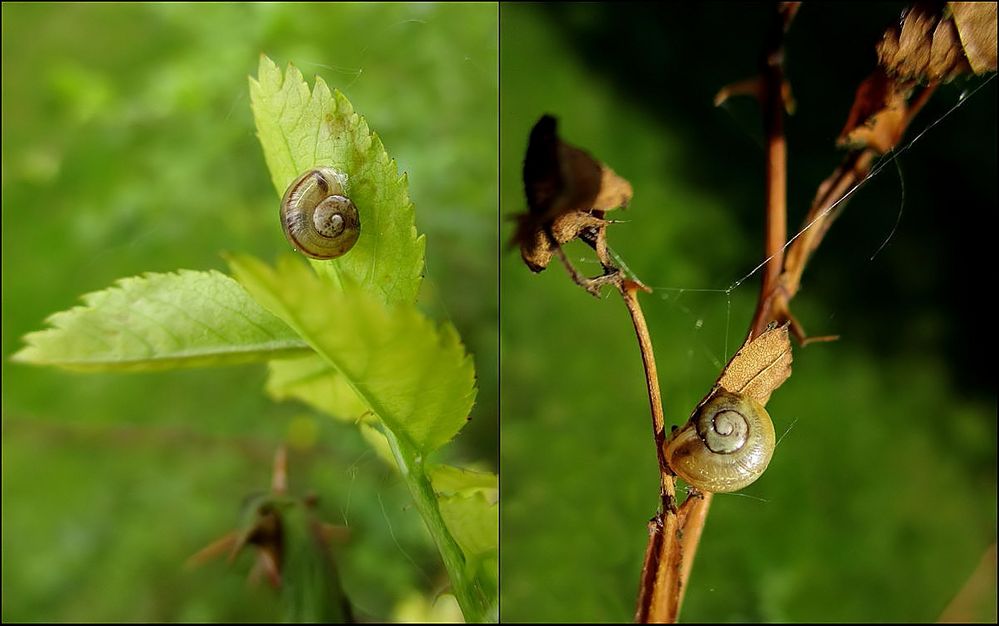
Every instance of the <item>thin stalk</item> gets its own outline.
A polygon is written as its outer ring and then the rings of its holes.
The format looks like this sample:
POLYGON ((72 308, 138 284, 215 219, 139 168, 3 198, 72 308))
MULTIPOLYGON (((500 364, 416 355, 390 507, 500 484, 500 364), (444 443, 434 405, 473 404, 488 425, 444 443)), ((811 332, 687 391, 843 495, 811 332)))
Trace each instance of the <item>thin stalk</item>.
POLYGON ((659 385, 654 353, 649 330, 636 295, 641 286, 634 281, 622 280, 619 284, 619 288, 632 320, 641 353, 647 385, 657 457, 662 476, 661 485, 661 495, 664 499, 663 503, 666 508, 675 508, 675 488, 671 473, 668 469, 663 449, 665 438, 665 424, 661 393, 659 385), (670 502, 665 501, 666 497, 672 498, 670 502))
POLYGON ((484 622, 490 619, 489 612, 490 608, 484 591, 468 570, 464 554, 447 527, 440 510, 436 494, 426 473, 423 456, 409 442, 395 436, 387 427, 384 431, 400 471, 412 495, 414 502, 438 548, 451 582, 452 589, 467 623, 484 622))
POLYGON ((784 103, 783 36, 788 24, 778 15, 781 25, 774 28, 772 47, 765 57, 762 78, 762 99, 766 140, 764 257, 768 260, 764 270, 757 307, 750 329, 750 338, 761 334, 769 322, 770 303, 780 279, 784 263, 784 249, 787 237, 787 209, 786 205, 787 163, 786 141, 783 130, 784 103))
POLYGON ((676 504, 675 481, 664 456, 665 423, 654 353, 649 330, 637 298, 637 291, 643 287, 634 281, 620 280, 617 285, 633 322, 642 358, 647 386, 657 458, 660 474, 660 510, 649 524, 649 537, 641 577, 635 620, 640 623, 661 622, 676 622, 682 597, 682 553, 676 504))

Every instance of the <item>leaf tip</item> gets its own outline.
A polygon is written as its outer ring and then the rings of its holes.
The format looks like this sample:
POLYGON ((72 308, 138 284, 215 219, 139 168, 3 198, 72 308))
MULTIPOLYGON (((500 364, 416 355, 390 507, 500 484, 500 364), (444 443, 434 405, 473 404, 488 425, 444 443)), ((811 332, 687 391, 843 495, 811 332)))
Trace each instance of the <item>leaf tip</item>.
POLYGON ((301 70, 290 61, 287 65, 284 75, 284 87, 288 87, 290 84, 301 85, 307 89, 307 85, 305 85, 305 80, 301 70))
MULTIPOLYGON (((22 347, 22 348, 8 357, 8 360, 15 363, 29 364, 34 362, 31 355, 33 347, 29 345, 22 347)), ((27 341, 28 334, 22 340, 27 341)))
MULTIPOLYGON (((333 96, 336 103, 336 109, 342 112, 345 116, 354 115, 354 109, 349 99, 338 89, 334 89, 333 96)), ((367 130, 366 124, 363 130, 366 132, 367 130)))
POLYGON ((275 62, 265 53, 261 52, 259 57, 258 68, 258 78, 279 72, 279 70, 275 62))
POLYGON ((314 98, 320 98, 324 100, 330 97, 330 90, 328 85, 322 77, 323 76, 315 75, 315 80, 312 94, 314 98))

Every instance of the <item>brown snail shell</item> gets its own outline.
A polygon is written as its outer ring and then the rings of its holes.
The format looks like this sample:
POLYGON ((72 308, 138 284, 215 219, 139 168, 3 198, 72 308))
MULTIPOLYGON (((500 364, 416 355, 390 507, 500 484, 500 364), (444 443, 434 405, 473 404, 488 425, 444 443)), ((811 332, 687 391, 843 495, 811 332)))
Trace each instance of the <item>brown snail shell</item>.
POLYGON ((360 222, 357 207, 345 194, 346 176, 330 167, 319 167, 303 173, 286 190, 280 206, 280 216, 283 229, 287 239, 296 250, 309 257, 323 260, 336 258, 345 254, 354 246, 360 234, 360 222))

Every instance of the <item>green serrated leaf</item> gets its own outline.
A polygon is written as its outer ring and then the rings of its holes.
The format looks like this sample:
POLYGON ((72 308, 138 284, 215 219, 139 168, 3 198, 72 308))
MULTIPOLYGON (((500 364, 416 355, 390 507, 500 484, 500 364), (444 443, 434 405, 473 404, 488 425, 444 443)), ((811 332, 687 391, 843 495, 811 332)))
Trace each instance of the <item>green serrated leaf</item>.
POLYGON ((497 559, 498 551, 498 475, 488 472, 480 472, 447 465, 434 465, 428 470, 442 516, 451 534, 464 553, 467 565, 471 570, 470 574, 493 586, 498 579, 497 559))
POLYGON ((119 280, 114 287, 84 295, 84 305, 52 315, 46 320, 51 328, 25 335, 27 346, 12 356, 12 360, 82 371, 115 370, 119 371, 158 370, 185 367, 226 365, 308 354, 311 350, 298 335, 279 319, 265 310, 233 279, 216 271, 200 272, 182 270, 175 273, 151 274, 119 280))
POLYGON ((483 472, 447 465, 434 465, 427 468, 435 492, 444 496, 458 495, 469 496, 475 493, 482 493, 490 501, 495 502, 498 498, 498 476, 490 472, 483 472))
POLYGON ((310 260, 319 273, 340 286, 346 281, 360 284, 387 303, 413 302, 421 284, 424 263, 425 238, 417 235, 406 175, 400 176, 395 161, 389 158, 379 137, 370 131, 364 118, 355 113, 351 104, 339 91, 332 92, 320 76, 311 91, 297 68, 290 65, 284 75, 273 61, 262 54, 257 79, 250 78, 251 101, 259 138, 279 197, 297 176, 319 165, 330 165, 347 176, 347 193, 358 208, 361 225, 361 236, 350 252, 339 258, 327 261, 310 260))
POLYGON ((367 419, 370 414, 370 409, 357 395, 344 378, 335 368, 319 355, 313 354, 301 358, 273 360, 269 365, 269 376, 266 386, 267 393, 277 400, 297 399, 328 415, 344 421, 357 422, 367 419))
POLYGON ((465 554, 467 566, 470 570, 469 574, 494 587, 498 577, 497 563, 499 534, 498 523, 498 503, 479 491, 470 495, 443 496, 439 498, 439 506, 444 520, 450 532, 465 554))
POLYGON ((314 353, 306 357, 271 361, 269 365, 270 374, 266 386, 269 395, 276 400, 296 399, 325 414, 341 420, 357 423, 363 436, 375 450, 379 458, 392 468, 397 469, 396 462, 385 436, 378 428, 378 419, 340 373, 322 357, 314 353))
POLYGON ((248 256, 235 256, 229 260, 236 277, 261 304, 283 320, 336 369, 390 430, 425 455, 449 441, 465 424, 475 396, 474 366, 450 323, 437 327, 409 303, 389 307, 363 290, 346 284, 347 291, 333 290, 293 256, 281 258, 276 269, 248 256))
POLYGON ((498 546, 498 504, 494 501, 490 501, 483 493, 475 493, 468 496, 459 495, 440 497, 441 511, 448 526, 456 540, 469 558, 485 555, 496 551, 498 546))
POLYGON ((490 472, 481 472, 448 465, 435 465, 428 468, 428 473, 439 501, 442 514, 452 534, 461 547, 470 562, 479 561, 483 556, 495 553, 498 546, 498 476, 490 472))

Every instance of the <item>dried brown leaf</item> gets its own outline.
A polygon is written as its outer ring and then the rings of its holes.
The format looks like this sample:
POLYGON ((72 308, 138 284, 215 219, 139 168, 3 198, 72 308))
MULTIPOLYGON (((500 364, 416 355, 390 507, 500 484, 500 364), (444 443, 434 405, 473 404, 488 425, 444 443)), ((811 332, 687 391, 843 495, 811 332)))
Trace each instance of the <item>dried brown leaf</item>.
POLYGON ((548 222, 561 214, 575 211, 608 210, 626 206, 632 196, 631 184, 584 150, 563 141, 557 136, 557 119, 545 114, 533 127, 524 164, 523 176, 529 211, 543 222, 548 222))
POLYGON ((952 2, 948 4, 967 59, 974 73, 978 74, 997 70, 997 2, 952 2))
POLYGON ((876 69, 870 76, 861 83, 857 90, 854 102, 845 125, 837 141, 838 146, 851 148, 870 148, 882 153, 889 151, 896 145, 904 132, 908 121, 907 92, 880 69, 876 69))
POLYGON ((720 387, 728 391, 745 394, 765 405, 773 391, 781 385, 791 374, 792 353, 789 335, 789 323, 769 329, 754 339, 746 343, 732 358, 724 369, 709 397, 720 387))
POLYGON ((616 174, 613 170, 604 164, 601 164, 601 173, 599 190, 595 199, 590 204, 589 208, 598 211, 606 211, 626 207, 633 196, 633 192, 630 182, 616 174))
POLYGON ((899 50, 899 43, 896 30, 889 28, 883 36, 881 41, 877 44, 876 48, 879 60, 879 66, 884 67, 891 65, 898 54, 899 50))
POLYGON ((557 119, 546 114, 533 126, 524 163, 523 177, 529 212, 518 216, 518 228, 513 241, 521 246, 522 258, 532 271, 541 271, 549 264, 556 247, 583 235, 590 228, 602 229, 607 223, 602 220, 603 212, 626 206, 632 197, 632 188, 629 182, 585 151, 561 140, 557 133, 557 119))
POLYGON ((579 237, 587 228, 602 229, 607 225, 606 221, 588 212, 582 211, 575 211, 559 215, 552 220, 550 226, 550 236, 534 217, 529 214, 519 216, 520 223, 517 238, 521 245, 522 258, 527 266, 534 272, 540 272, 549 265, 558 245, 562 245, 579 237))
POLYGON ((902 28, 899 38, 899 48, 893 60, 897 73, 910 76, 919 76, 926 73, 929 65, 930 51, 932 40, 932 33, 938 20, 938 16, 927 11, 925 6, 917 4, 910 10, 902 24, 902 28))
POLYGON ((953 20, 940 20, 933 34, 930 52, 929 66, 942 75, 947 73, 946 68, 966 68, 962 62, 961 47, 956 26, 953 20))
POLYGON ((880 66, 895 80, 904 83, 910 81, 931 82, 948 81, 962 74, 996 71, 996 3, 953 2, 946 5, 931 3, 916 3, 904 16, 900 27, 892 27, 887 30, 877 48, 880 66))

